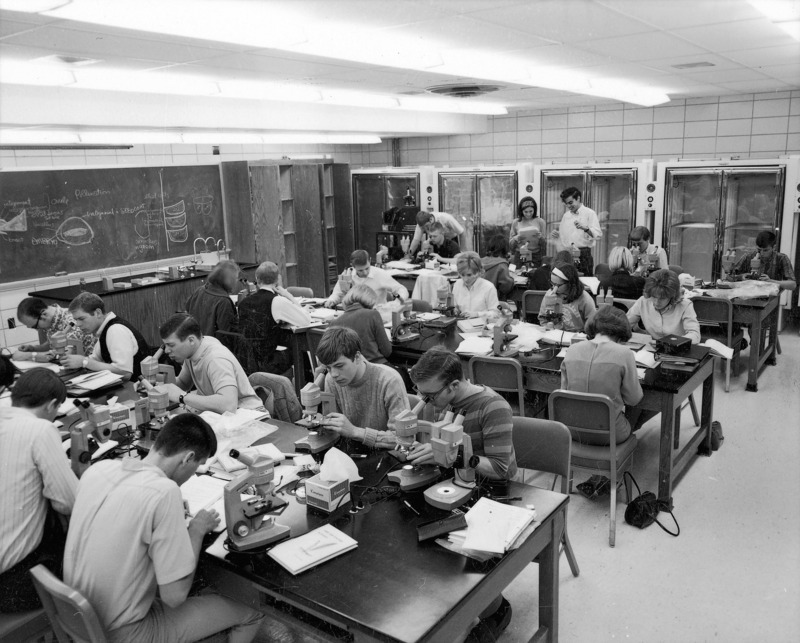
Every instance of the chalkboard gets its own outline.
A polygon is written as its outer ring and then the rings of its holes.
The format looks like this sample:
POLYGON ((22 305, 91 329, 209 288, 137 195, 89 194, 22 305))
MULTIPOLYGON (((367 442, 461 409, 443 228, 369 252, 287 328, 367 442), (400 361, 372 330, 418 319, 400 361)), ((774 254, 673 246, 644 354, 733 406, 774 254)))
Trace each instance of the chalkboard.
POLYGON ((74 272, 99 269, 193 254, 193 242, 196 237, 221 239, 224 231, 219 167, 215 165, 200 166, 0 172, 0 283, 53 275, 59 271, 74 272))

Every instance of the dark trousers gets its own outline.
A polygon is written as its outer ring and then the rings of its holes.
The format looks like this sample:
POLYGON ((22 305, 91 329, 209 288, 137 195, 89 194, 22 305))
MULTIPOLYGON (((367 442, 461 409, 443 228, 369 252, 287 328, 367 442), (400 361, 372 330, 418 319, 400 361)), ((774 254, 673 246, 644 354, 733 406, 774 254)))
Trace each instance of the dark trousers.
POLYGON ((576 262, 575 266, 579 272, 583 273, 584 276, 594 276, 594 268, 593 259, 591 251, 591 248, 585 247, 580 248, 580 255, 576 262))

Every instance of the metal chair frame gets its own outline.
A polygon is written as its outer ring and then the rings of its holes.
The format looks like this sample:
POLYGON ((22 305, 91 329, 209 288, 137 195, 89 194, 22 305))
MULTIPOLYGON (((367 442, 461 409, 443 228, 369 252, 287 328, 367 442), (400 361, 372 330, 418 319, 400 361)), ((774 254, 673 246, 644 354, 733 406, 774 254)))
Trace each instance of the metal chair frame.
POLYGON ((538 316, 543 298, 547 292, 546 290, 527 290, 523 292, 522 301, 522 311, 520 318, 527 322, 538 323, 538 316), (534 320, 530 320, 532 316, 534 320))
POLYGON ((735 335, 733 331, 733 304, 729 299, 716 297, 703 297, 695 297, 692 301, 698 320, 701 324, 701 336, 702 334, 702 324, 719 328, 724 324, 727 330, 724 344, 734 350, 733 359, 726 360, 726 370, 725 391, 729 393, 732 362, 734 375, 739 376, 739 358, 741 350, 741 343, 744 338, 743 331, 739 330, 735 335))
POLYGON ((517 393, 520 416, 526 417, 525 398, 526 390, 524 384, 524 377, 521 363, 516 358, 484 356, 473 356, 468 363, 467 371, 468 379, 475 384, 483 384, 488 386, 493 390, 513 393, 517 393))

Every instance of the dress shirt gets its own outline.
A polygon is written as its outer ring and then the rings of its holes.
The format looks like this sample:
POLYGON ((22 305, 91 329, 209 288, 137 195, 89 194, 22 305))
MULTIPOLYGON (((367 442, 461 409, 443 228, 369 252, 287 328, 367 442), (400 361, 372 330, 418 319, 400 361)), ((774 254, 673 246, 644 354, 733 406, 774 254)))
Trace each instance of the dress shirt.
MULTIPOLYGON (((396 281, 384 270, 371 265, 367 277, 359 277, 353 268, 349 268, 344 272, 351 277, 353 285, 366 285, 373 289, 377 295, 377 303, 380 304, 390 300, 389 294, 396 295, 405 300, 409 299, 409 294, 406 288, 401 285, 396 281)), ((341 303, 345 295, 340 286, 340 282, 338 281, 328 301, 335 305, 341 303)))
POLYGON ((461 313, 474 314, 490 311, 496 311, 499 302, 496 288, 492 283, 485 279, 478 277, 470 289, 464 285, 463 279, 457 280, 453 287, 453 296, 455 305, 458 307, 461 313))
MULTIPOLYGON (((300 306, 294 303, 293 299, 286 297, 284 293, 279 291, 272 286, 262 286, 258 289, 274 292, 277 296, 273 300, 271 310, 273 318, 276 322, 283 322, 292 326, 296 326, 300 327, 309 325, 312 321, 310 315, 300 306)), ((284 291, 288 295, 288 291, 284 291)))
POLYGON ((565 249, 569 249, 573 243, 578 248, 590 248, 594 247, 597 240, 602 237, 602 232, 598 218, 595 211, 585 206, 581 205, 576 214, 568 210, 563 215, 559 228, 559 238, 561 243, 565 249), (592 234, 580 229, 575 226, 576 220, 583 226, 588 227, 592 234))

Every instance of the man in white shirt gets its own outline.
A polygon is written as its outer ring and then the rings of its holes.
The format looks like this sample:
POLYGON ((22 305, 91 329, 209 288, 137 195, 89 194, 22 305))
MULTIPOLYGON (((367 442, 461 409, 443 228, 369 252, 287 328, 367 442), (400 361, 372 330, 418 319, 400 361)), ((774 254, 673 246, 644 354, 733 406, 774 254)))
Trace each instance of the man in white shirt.
POLYGON ((98 339, 90 357, 67 354, 61 360, 61 366, 70 369, 83 368, 93 371, 107 370, 120 375, 127 379, 136 380, 141 373, 140 363, 149 353, 149 348, 141 333, 128 322, 111 312, 106 312, 104 302, 98 295, 88 292, 82 292, 71 301, 68 309, 79 329, 86 334, 94 334, 98 339))
MULTIPOLYGON (((651 234, 648 228, 644 226, 637 226, 630 231, 629 238, 629 245, 632 251, 637 249, 640 256, 646 254, 648 258, 649 270, 654 271, 660 269, 668 269, 669 267, 667 255, 664 249, 650 243, 651 234)), ((643 267, 643 263, 640 259, 636 271, 638 275, 644 272, 643 267)))
POLYGON ((561 192, 560 196, 567 209, 563 216, 558 230, 554 230, 551 234, 553 238, 558 239, 563 249, 569 250, 573 245, 580 250, 580 256, 575 263, 577 269, 586 276, 594 276, 594 264, 591 250, 595 246, 597 239, 602 238, 602 232, 597 215, 595 211, 582 205, 582 194, 576 187, 570 187, 561 192))
POLYGON ((465 233, 465 227, 451 214, 443 212, 434 212, 420 211, 416 216, 417 223, 414 235, 409 248, 409 255, 414 256, 418 247, 420 247, 425 233, 429 232, 430 225, 436 222, 440 223, 444 227, 446 239, 453 239, 458 242, 460 247, 463 247, 463 242, 458 238, 465 233))
POLYGON ((255 275, 258 291, 245 298, 239 305, 239 324, 240 330, 248 340, 255 340, 253 349, 257 354, 258 371, 281 375, 292 366, 290 351, 277 349, 279 345, 285 346, 288 341, 288 332, 279 324, 283 323, 293 326, 308 326, 312 321, 309 315, 288 291, 282 287, 280 270, 274 262, 265 261, 257 269, 255 275))
POLYGON ((378 303, 389 301, 394 297, 398 297, 403 301, 409 298, 409 294, 406 288, 401 285, 382 269, 371 266, 369 254, 364 250, 356 250, 351 255, 351 268, 345 270, 334 288, 333 292, 325 303, 325 307, 332 308, 341 302, 351 285, 365 284, 375 291, 378 303), (351 284, 343 287, 342 282, 351 284))
POLYGON ((38 564, 44 564, 53 572, 60 575, 64 543, 64 531, 48 513, 51 508, 63 516, 72 513, 78 482, 64 453, 58 431, 52 423, 59 407, 66 397, 66 386, 53 372, 38 367, 23 373, 12 390, 11 406, 0 408, 0 542, 0 614, 32 610, 41 606, 28 571, 38 564))

